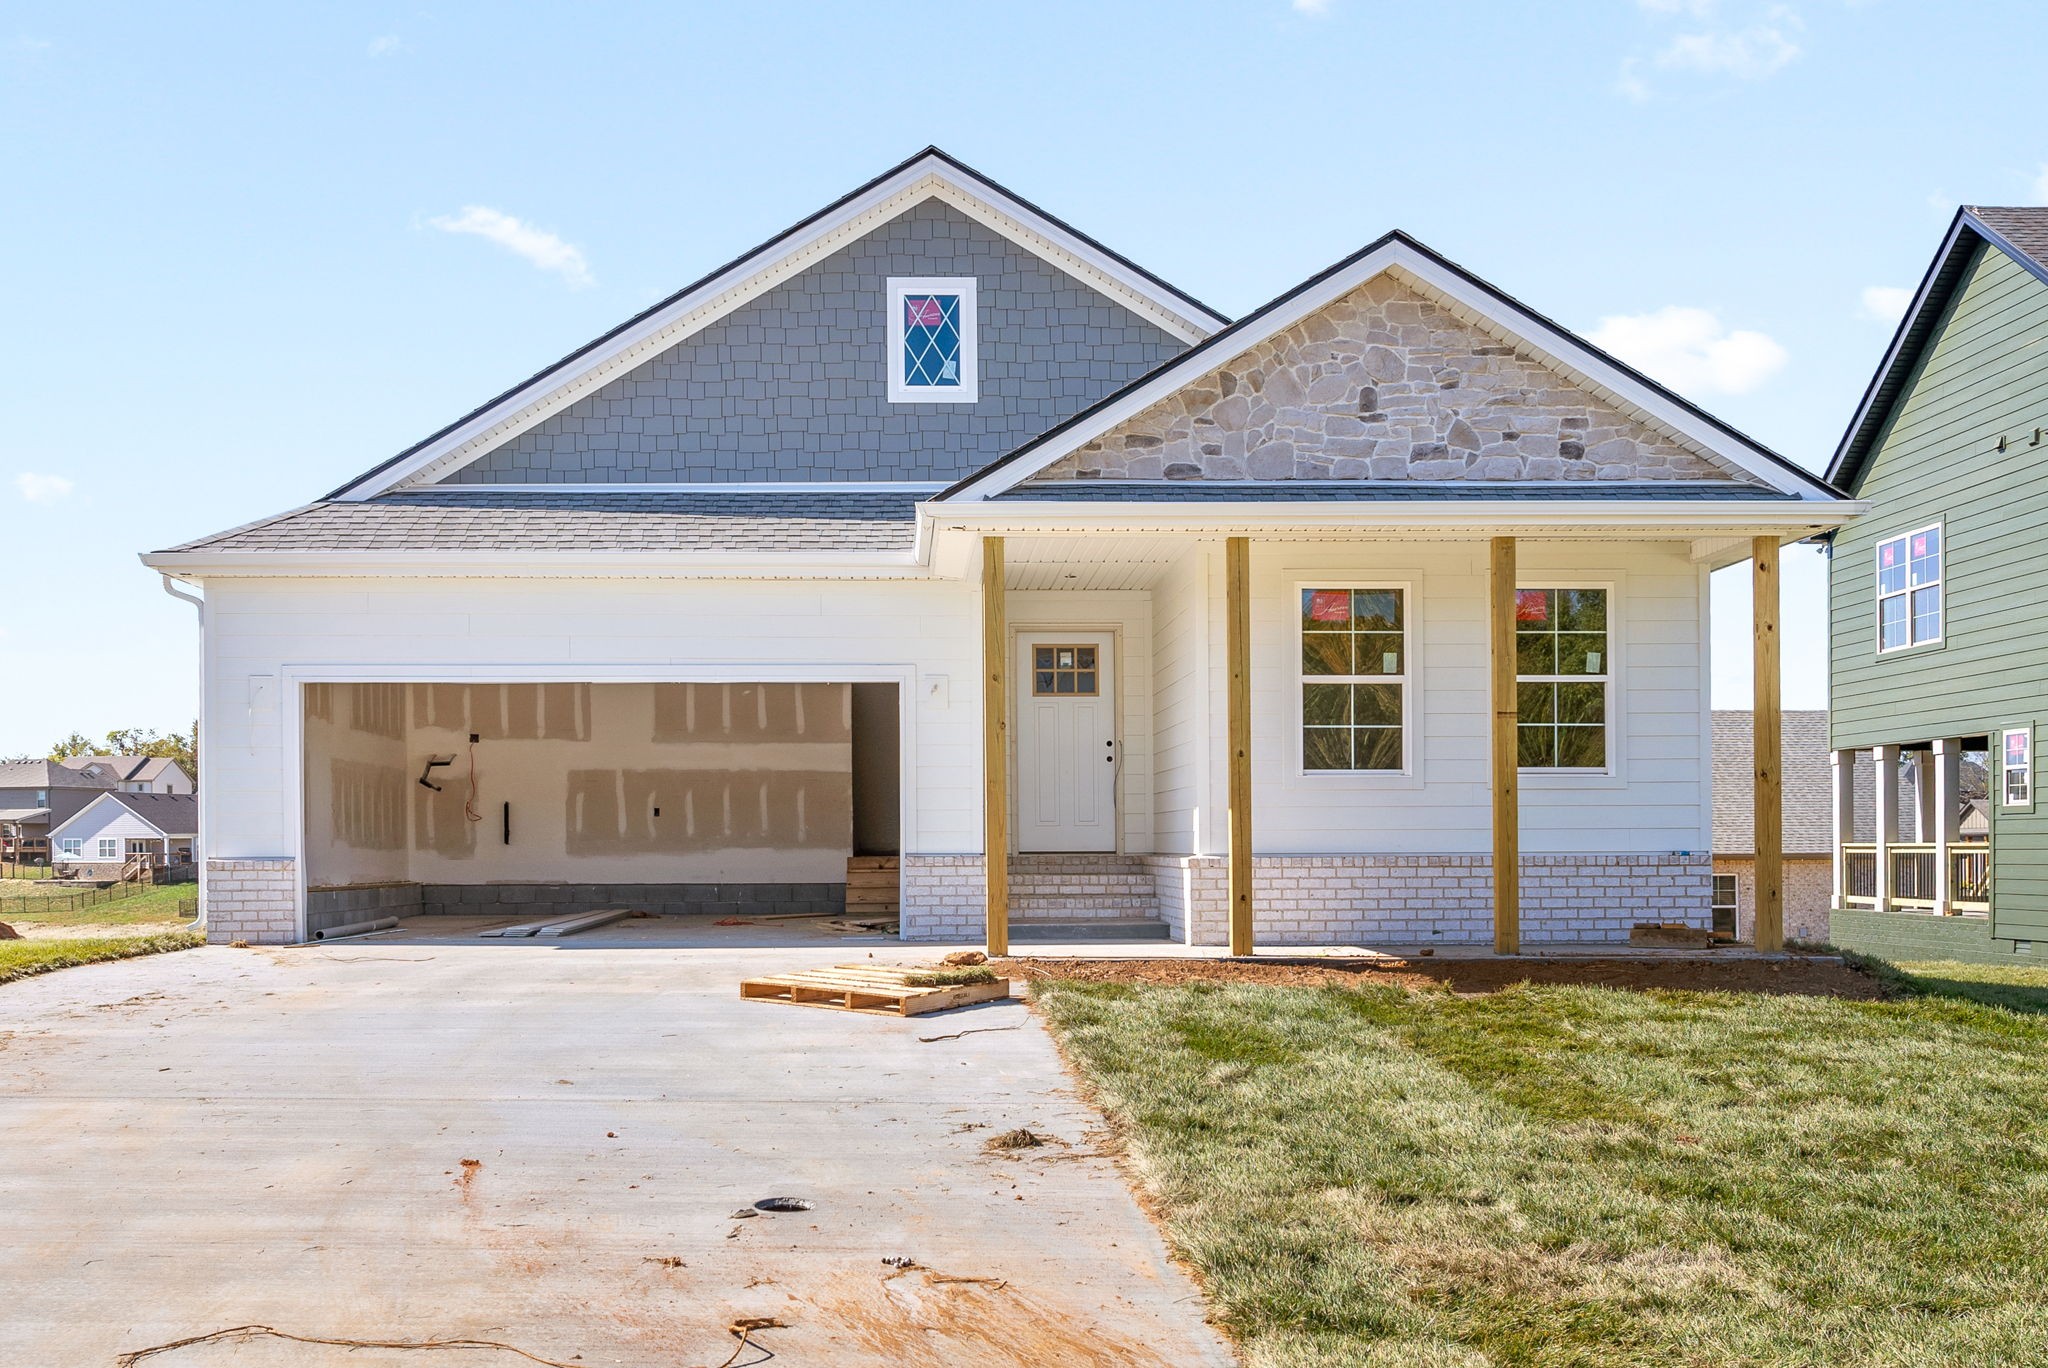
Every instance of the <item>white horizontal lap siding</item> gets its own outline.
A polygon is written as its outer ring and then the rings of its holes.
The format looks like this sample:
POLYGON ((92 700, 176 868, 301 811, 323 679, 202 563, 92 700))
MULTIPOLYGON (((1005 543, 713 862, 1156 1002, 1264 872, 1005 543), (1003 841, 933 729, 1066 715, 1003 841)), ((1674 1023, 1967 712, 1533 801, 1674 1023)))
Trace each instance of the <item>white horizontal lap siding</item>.
POLYGON ((1209 552, 1195 547, 1169 570, 1152 591, 1154 706, 1154 850, 1163 854, 1207 853, 1201 827, 1205 814, 1203 749, 1212 743, 1205 690, 1208 678, 1206 615, 1209 610, 1206 579, 1209 552))
POLYGON ((83 840, 79 855, 73 858, 96 862, 102 858, 97 853, 97 841, 102 838, 116 838, 123 843, 114 859, 125 859, 127 839, 143 839, 159 843, 164 837, 156 828, 125 807, 112 803, 100 803, 89 811, 82 812, 54 836, 57 841, 83 840))
POLYGON ((209 583, 207 772, 210 855, 231 858, 299 853, 284 716, 298 705, 287 676, 421 679, 446 666, 449 679, 501 671, 506 678, 680 678, 748 663, 835 681, 835 666, 914 672, 915 759, 904 784, 914 787, 914 823, 906 838, 921 854, 979 851, 979 595, 974 585, 954 582, 876 582, 440 580, 349 581, 229 579, 209 583), (269 679, 268 699, 252 707, 251 678, 269 679), (931 698, 925 686, 933 675, 948 678, 943 698, 931 698))
MULTIPOLYGON (((1485 545, 1364 542, 1253 546, 1254 843, 1261 854, 1360 853, 1482 853, 1490 849, 1489 712, 1485 545), (1318 582, 1408 585, 1409 775, 1304 774, 1300 765, 1297 587, 1318 582)), ((1610 693, 1612 774, 1525 774, 1522 789, 1523 849, 1531 854, 1582 852, 1651 853, 1707 849, 1709 819, 1703 740, 1706 669, 1699 572, 1684 545, 1524 542, 1518 552, 1524 585, 1607 584, 1612 592, 1610 651, 1617 661, 1610 693)))

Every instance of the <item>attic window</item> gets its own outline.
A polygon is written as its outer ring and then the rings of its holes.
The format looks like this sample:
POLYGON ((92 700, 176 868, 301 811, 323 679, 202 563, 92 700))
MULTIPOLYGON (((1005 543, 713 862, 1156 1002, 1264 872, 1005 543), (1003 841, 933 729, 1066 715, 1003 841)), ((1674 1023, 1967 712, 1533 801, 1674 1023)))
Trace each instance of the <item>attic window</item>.
POLYGON ((888 281, 888 398, 891 403, 974 403, 978 398, 976 280, 971 278, 893 278, 888 281))

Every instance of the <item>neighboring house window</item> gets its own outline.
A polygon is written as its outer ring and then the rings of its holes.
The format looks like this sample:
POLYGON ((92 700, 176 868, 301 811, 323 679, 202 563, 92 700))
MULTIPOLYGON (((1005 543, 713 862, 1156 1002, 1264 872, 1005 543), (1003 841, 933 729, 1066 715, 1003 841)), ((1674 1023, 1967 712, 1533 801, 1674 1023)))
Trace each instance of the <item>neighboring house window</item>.
POLYGON ((1301 593, 1302 768, 1309 771, 1402 771, 1405 766, 1405 719, 1408 688, 1408 652, 1406 646, 1405 589, 1391 587, 1302 588, 1301 593))
POLYGON ((1940 641, 1943 634, 1942 570, 1942 528, 1937 524, 1879 543, 1876 549, 1878 650, 1882 652, 1940 641))
POLYGON ((1519 764, 1528 769, 1601 770, 1608 766, 1609 687, 1613 662, 1609 646, 1608 591, 1600 588, 1530 588, 1518 590, 1516 610, 1519 730, 1519 764))
POLYGON ((103 860, 119 858, 120 854, 120 843, 118 838, 98 838, 97 843, 98 858, 103 860))
POLYGON ((1714 874, 1712 878, 1712 929, 1732 936, 1737 933, 1738 919, 1738 880, 1734 874, 1714 874))
POLYGON ((888 281, 888 399, 898 403, 974 403, 978 398, 976 282, 973 278, 899 278, 888 281))
POLYGON ((2030 727, 2007 730, 2004 734, 2001 761, 2001 783, 2002 805, 2008 807, 2031 807, 2033 802, 2031 791, 2031 749, 2032 731, 2030 727))
POLYGON ((59 843, 60 852, 64 855, 74 857, 82 856, 82 838, 60 838, 59 843))
POLYGON ((35 805, 40 808, 48 805, 48 790, 37 790, 36 793, 35 805))

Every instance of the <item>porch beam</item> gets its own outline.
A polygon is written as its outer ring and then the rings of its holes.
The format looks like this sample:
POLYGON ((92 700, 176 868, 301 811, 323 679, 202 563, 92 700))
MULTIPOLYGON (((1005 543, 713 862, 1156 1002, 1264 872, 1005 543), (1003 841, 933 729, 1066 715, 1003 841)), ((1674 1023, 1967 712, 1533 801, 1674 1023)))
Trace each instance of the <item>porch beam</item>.
POLYGON ((1008 875, 1008 770, 1009 692, 1003 537, 989 536, 983 538, 982 590, 984 713, 983 738, 984 790, 985 950, 990 957, 1007 956, 1009 924, 1008 875))
POLYGON ((1756 888, 1753 940, 1757 951, 1774 952, 1783 949, 1783 908, 1782 863, 1783 838, 1779 621, 1779 543, 1774 536, 1755 537, 1752 545, 1754 666, 1753 707, 1753 822, 1756 888))
POLYGON ((1252 814, 1249 564, 1249 538, 1232 536, 1226 540, 1226 624, 1228 787, 1228 880, 1230 904, 1229 949, 1232 956, 1248 956, 1254 952, 1254 929, 1252 814))
POLYGON ((1492 846, 1494 944, 1497 955, 1519 954, 1519 770, 1516 626, 1517 586, 1517 547, 1514 537, 1496 537, 1491 540, 1489 592, 1489 626, 1492 717, 1491 734, 1492 846))

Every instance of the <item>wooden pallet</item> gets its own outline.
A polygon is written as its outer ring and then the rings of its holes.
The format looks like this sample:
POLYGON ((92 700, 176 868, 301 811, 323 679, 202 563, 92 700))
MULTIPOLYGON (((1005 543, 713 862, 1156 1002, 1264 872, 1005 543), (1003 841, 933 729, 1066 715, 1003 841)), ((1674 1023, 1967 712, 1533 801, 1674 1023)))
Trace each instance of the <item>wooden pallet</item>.
POLYGON ((848 916, 867 917, 898 914, 900 906, 900 859, 894 856, 856 856, 848 857, 845 903, 848 916))
POLYGON ((872 1014, 908 1017, 1009 997, 1011 988, 1009 980, 931 987, 914 986, 908 981, 914 971, 863 964, 747 979, 740 984, 741 998, 838 1009, 872 1014))

